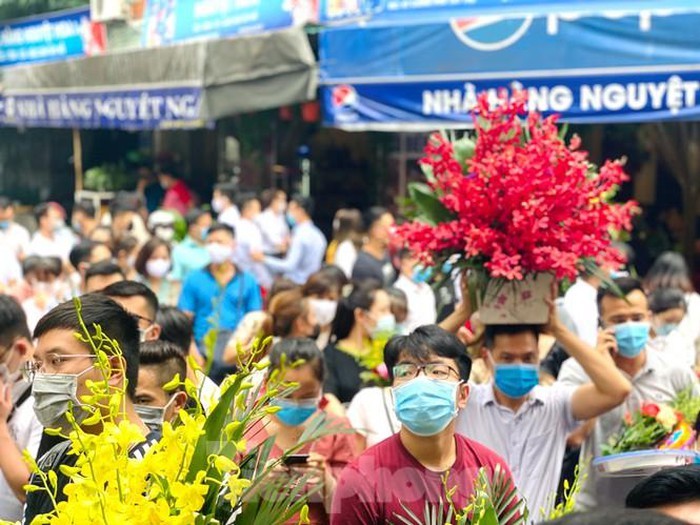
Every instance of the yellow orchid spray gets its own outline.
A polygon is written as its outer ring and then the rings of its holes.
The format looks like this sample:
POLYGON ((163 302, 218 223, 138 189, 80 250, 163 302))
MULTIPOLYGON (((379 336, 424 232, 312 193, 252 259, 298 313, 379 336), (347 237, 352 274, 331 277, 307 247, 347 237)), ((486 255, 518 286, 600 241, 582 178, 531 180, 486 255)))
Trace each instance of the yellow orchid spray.
MULTIPOLYGON (((76 300, 77 315, 81 320, 81 331, 75 336, 89 346, 97 357, 95 366, 102 372, 102 380, 87 384, 91 393, 81 399, 81 409, 90 412, 81 425, 100 425, 101 433, 87 434, 77 422, 70 409, 66 415, 73 429, 64 437, 70 441, 70 454, 77 457, 74 466, 60 466, 60 472, 71 480, 63 489, 64 501, 57 501, 57 471, 42 472, 28 453, 25 457, 38 483, 26 487, 27 491, 45 491, 54 504, 53 512, 35 517, 31 525, 123 525, 193 525, 233 524, 242 525, 271 525, 283 523, 299 513, 303 522, 307 517, 306 499, 314 492, 304 494, 281 486, 270 474, 273 468, 310 442, 337 431, 323 420, 311 421, 298 443, 280 459, 268 461, 274 438, 251 450, 246 444, 245 433, 265 415, 278 409, 269 405, 270 398, 289 394, 297 385, 282 382, 279 370, 272 371, 263 392, 262 384, 254 388, 253 376, 265 368, 257 362, 270 340, 257 341, 253 350, 239 356, 239 372, 225 379, 221 386, 221 397, 206 415, 198 401, 193 411, 180 411, 176 423, 163 423, 162 438, 137 459, 128 453, 137 444, 145 441, 142 431, 125 417, 126 384, 118 389, 108 382, 116 367, 125 367, 119 343, 103 333, 99 325, 88 327, 82 322, 80 303, 76 300)), ((191 380, 175 377, 165 389, 182 387, 196 401, 201 391, 191 380)))

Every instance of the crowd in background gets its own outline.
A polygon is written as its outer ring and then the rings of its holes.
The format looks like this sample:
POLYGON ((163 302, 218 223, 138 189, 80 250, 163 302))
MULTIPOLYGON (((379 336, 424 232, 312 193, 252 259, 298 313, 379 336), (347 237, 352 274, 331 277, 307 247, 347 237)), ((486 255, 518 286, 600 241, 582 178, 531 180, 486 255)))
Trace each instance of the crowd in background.
MULTIPOLYGON (((313 221, 313 199, 270 188, 259 195, 242 193, 231 183, 216 184, 210 206, 195 207, 192 194, 181 180, 165 172, 157 184, 139 186, 139 192, 118 194, 104 211, 87 202, 75 202, 70 217, 58 203, 42 203, 33 210, 37 229, 31 233, 16 221, 13 202, 0 196, 0 334, 2 379, 9 400, 0 409, 0 439, 39 457, 53 444, 42 439, 42 422, 31 410, 29 385, 20 381, 15 362, 30 359, 34 331, 54 308, 76 296, 97 294, 115 301, 137 320, 140 342, 140 366, 133 401, 141 420, 153 431, 188 403, 185 392, 166 392, 162 387, 176 375, 192 377, 202 388, 201 401, 205 407, 217 396, 218 385, 257 338, 271 336, 274 342, 265 358, 275 370, 284 359, 305 363, 287 374, 300 386, 289 398, 277 400, 280 411, 261 422, 251 446, 275 435, 275 455, 294 446, 306 422, 316 412, 355 431, 324 438, 304 450, 309 465, 324 472, 325 498, 311 506, 311 523, 376 523, 386 510, 364 505, 355 498, 365 487, 347 472, 373 477, 352 460, 364 452, 399 469, 407 453, 425 467, 432 453, 417 446, 407 451, 392 440, 404 425, 416 436, 436 436, 451 429, 460 437, 456 462, 502 463, 534 509, 550 509, 562 477, 570 477, 579 459, 597 453, 625 412, 650 397, 663 402, 686 387, 698 389, 696 370, 700 348, 700 296, 693 289, 682 256, 665 252, 641 282, 628 275, 613 275, 625 297, 614 296, 597 275, 583 274, 556 303, 547 326, 484 326, 469 301, 462 274, 448 265, 431 270, 392 242, 395 217, 384 208, 337 210, 329 242, 313 221), (404 395, 424 377, 448 387, 439 395, 433 391, 434 415, 422 422, 409 405, 430 389, 404 395), (214 361, 208 378, 188 368, 186 357, 214 361), (371 363, 377 349, 387 364, 371 363), (474 446, 477 441, 498 455, 474 446)), ((20 519, 27 475, 4 452, 0 457, 0 519, 20 519)), ((587 477, 580 504, 587 508, 625 498, 592 473, 587 477)))

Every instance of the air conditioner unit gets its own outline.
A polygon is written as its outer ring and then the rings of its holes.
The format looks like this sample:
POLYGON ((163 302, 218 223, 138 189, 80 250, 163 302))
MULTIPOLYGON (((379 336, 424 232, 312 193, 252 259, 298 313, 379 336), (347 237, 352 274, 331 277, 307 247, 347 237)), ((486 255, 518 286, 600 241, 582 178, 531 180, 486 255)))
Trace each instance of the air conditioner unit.
POLYGON ((116 20, 125 20, 129 12, 128 0, 90 0, 91 16, 91 20, 94 22, 106 22, 116 20))

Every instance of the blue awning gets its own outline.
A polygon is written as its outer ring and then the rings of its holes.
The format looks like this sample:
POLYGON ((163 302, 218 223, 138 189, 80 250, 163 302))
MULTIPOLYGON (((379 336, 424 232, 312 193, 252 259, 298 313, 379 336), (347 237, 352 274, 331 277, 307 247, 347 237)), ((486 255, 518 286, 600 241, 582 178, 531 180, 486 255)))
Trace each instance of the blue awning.
MULTIPOLYGON (((629 122, 700 117, 700 6, 693 0, 694 8, 686 7, 691 2, 668 2, 676 9, 669 9, 665 1, 663 10, 633 10, 648 3, 617 0, 612 2, 589 2, 602 7, 627 7, 623 10, 590 12, 542 12, 542 6, 561 3, 542 1, 531 14, 474 15, 471 6, 448 12, 461 15, 456 18, 430 21, 440 9, 416 24, 415 11, 407 14, 403 24, 388 23, 386 18, 324 29, 320 39, 321 82, 325 125, 351 129, 423 129, 467 126, 477 91, 490 90, 493 95, 500 88, 520 87, 529 90, 531 107, 545 113, 559 113, 569 122, 629 122)), ((536 4, 531 0, 511 0, 513 5, 536 4)), ((506 4, 492 0, 483 5, 506 4)))

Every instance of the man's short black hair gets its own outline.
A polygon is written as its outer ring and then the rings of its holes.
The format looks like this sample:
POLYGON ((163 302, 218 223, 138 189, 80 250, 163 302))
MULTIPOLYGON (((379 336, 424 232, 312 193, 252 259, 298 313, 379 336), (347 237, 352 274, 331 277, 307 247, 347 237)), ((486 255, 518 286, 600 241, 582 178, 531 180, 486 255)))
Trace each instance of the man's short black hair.
POLYGON ((402 355, 410 356, 422 363, 429 363, 432 356, 437 356, 455 360, 458 366, 460 377, 463 381, 468 381, 471 372, 472 362, 465 345, 454 335, 435 325, 425 325, 419 327, 409 335, 393 337, 386 345, 384 351, 384 361, 386 365, 391 379, 393 380, 393 369, 402 355))
POLYGON ((0 196, 0 209, 4 210, 8 208, 13 206, 12 200, 9 197, 5 196, 0 196))
POLYGON ((228 233, 235 238, 235 232, 234 228, 227 224, 216 222, 210 227, 208 231, 208 235, 218 231, 224 231, 228 233))
POLYGON ((640 481, 629 493, 625 502, 626 507, 638 509, 651 509, 663 506, 693 502, 700 502, 700 465, 686 465, 662 470, 640 481))
POLYGON ((235 202, 235 203, 241 213, 246 206, 250 203, 254 201, 259 201, 258 196, 254 193, 250 192, 246 192, 239 195, 235 202))
POLYGON ((295 203, 310 217, 313 215, 315 203, 312 197, 308 197, 296 194, 291 197, 290 201, 295 203))
MULTIPOLYGON (((94 332, 94 325, 99 325, 103 333, 119 343, 125 363, 126 388, 128 396, 133 399, 137 382, 139 361, 139 334, 137 320, 117 303, 104 295, 92 293, 84 295, 80 298, 82 320, 92 335, 94 332)), ((77 332, 81 331, 77 310, 73 301, 67 301, 57 306, 40 319, 34 331, 34 338, 39 338, 53 330, 71 330, 77 332)), ((93 347, 88 343, 81 343, 91 352, 93 347)))
POLYGON ((84 213, 87 216, 93 219, 96 218, 96 210, 94 204, 89 200, 84 200, 75 203, 73 207, 73 213, 78 212, 84 213))
POLYGON ((540 325, 522 324, 509 324, 511 325, 501 324, 499 325, 494 324, 485 326, 484 339, 483 347, 492 350, 494 347, 496 337, 500 335, 516 335, 531 332, 537 341, 542 328, 540 325))
POLYGON ((576 512, 557 519, 553 521, 541 522, 550 525, 598 525, 602 524, 617 525, 687 525, 687 522, 659 513, 653 511, 632 509, 616 508, 604 508, 586 512, 576 512))
POLYGON ((215 185, 214 190, 220 192, 224 197, 228 198, 231 203, 235 203, 237 198, 238 190, 237 185, 232 182, 223 182, 215 185))
POLYGON ((678 308, 687 311, 687 303, 685 298, 685 294, 682 290, 674 288, 658 288, 649 295, 649 309, 655 314, 678 308))
POLYGON ((160 308, 156 316, 156 322, 161 326, 160 340, 169 342, 178 346, 182 352, 184 356, 188 355, 193 336, 193 322, 190 317, 178 308, 169 306, 165 306, 160 308))
POLYGON ((185 214, 184 218, 186 222, 188 228, 192 227, 200 218, 211 213, 208 210, 204 210, 200 208, 195 208, 190 210, 185 214))
POLYGON ((386 208, 378 206, 374 206, 369 208, 362 213, 363 225, 365 232, 368 232, 376 222, 377 222, 385 215, 389 213, 389 212, 386 208))
POLYGON ((110 260, 96 262, 88 268, 85 275, 85 282, 87 283, 92 277, 101 276, 120 275, 124 279, 126 278, 123 271, 119 265, 110 260))
POLYGON ((37 223, 38 224, 42 218, 48 215, 50 209, 52 208, 53 204, 49 202, 50 203, 41 203, 35 206, 33 210, 34 217, 37 223))
POLYGON ((269 354, 270 366, 272 370, 281 368, 282 356, 285 356, 285 361, 287 366, 298 361, 303 360, 305 364, 311 365, 314 375, 319 382, 323 383, 325 374, 325 368, 323 354, 314 341, 308 338, 287 338, 281 340, 272 347, 269 354))
POLYGON ((120 214, 128 212, 137 212, 141 204, 140 196, 135 192, 120 191, 110 203, 109 207, 112 218, 113 219, 120 214))
POLYGON ((140 366, 151 366, 157 368, 158 383, 161 387, 169 382, 178 374, 181 381, 185 381, 187 370, 187 366, 186 361, 179 347, 173 343, 161 340, 144 342, 140 344, 140 366))
POLYGON ((14 341, 18 338, 25 338, 31 341, 31 335, 28 326, 25 312, 15 298, 5 294, 0 294, 0 345, 5 349, 11 346, 14 341))
POLYGON ((137 297, 141 297, 146 300, 149 311, 149 319, 154 322, 159 306, 159 302, 155 293, 147 286, 136 281, 127 280, 118 282, 112 284, 103 289, 100 293, 109 297, 119 297, 124 298, 137 297))
POLYGON ((72 248, 69 255, 69 260, 74 269, 78 271, 80 263, 88 262, 90 258, 90 254, 94 246, 98 244, 93 241, 87 240, 81 241, 72 248))
MULTIPOLYGON (((645 294, 641 281, 635 278, 626 276, 612 279, 612 283, 622 292, 622 296, 625 297, 634 291, 638 290, 645 294)), ((604 282, 600 287, 597 294, 597 301, 598 311, 602 314, 601 306, 604 298, 606 297, 619 298, 619 294, 614 286, 607 285, 604 282)))

